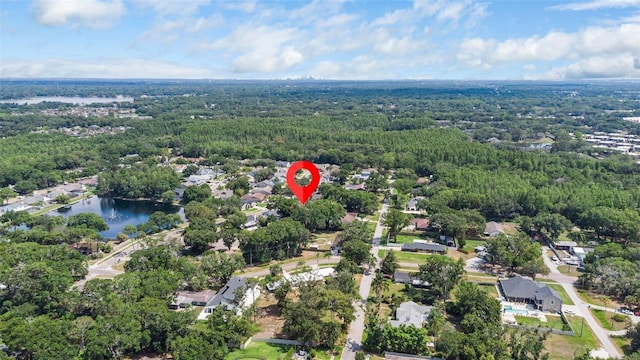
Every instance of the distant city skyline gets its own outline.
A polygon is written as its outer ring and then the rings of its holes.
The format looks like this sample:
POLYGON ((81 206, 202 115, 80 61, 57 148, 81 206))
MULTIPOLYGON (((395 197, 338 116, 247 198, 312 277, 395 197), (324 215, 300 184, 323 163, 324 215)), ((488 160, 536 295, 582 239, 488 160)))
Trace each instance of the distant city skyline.
POLYGON ((530 1, 422 0, 409 1, 319 0, 308 1, 124 0, 0 0, 0 78, 60 78, 261 79, 313 78, 335 80, 455 79, 491 80, 558 80, 616 78, 640 78, 640 0, 530 1))

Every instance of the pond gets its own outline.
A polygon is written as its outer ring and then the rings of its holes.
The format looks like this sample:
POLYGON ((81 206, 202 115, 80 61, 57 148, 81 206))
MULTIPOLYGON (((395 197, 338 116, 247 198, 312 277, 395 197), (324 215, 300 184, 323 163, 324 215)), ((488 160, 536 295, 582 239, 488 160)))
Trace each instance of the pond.
POLYGON ((18 99, 0 100, 0 103, 14 103, 20 105, 29 104, 27 105, 37 104, 43 102, 58 102, 79 105, 84 105, 100 103, 101 104, 106 104, 114 102, 132 102, 135 100, 131 97, 118 96, 110 98, 106 97, 77 97, 55 96, 41 96, 37 97, 18 99))
POLYGON ((150 215, 157 211, 161 211, 167 213, 179 213, 184 222, 184 213, 182 207, 148 201, 126 200, 103 197, 93 196, 71 205, 65 208, 60 208, 47 213, 50 215, 61 215, 66 218, 72 215, 85 212, 95 213, 102 217, 110 228, 100 233, 104 238, 115 239, 117 234, 122 231, 126 225, 131 225, 135 226, 147 221, 150 215))

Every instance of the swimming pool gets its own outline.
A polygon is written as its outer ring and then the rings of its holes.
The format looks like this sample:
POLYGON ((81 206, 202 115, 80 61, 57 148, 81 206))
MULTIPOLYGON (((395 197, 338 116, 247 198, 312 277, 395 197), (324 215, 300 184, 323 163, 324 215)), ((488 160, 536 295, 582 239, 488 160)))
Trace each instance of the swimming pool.
POLYGON ((529 314, 528 310, 524 309, 515 309, 510 306, 505 306, 504 308, 504 312, 507 313, 511 313, 521 315, 527 315, 529 314))

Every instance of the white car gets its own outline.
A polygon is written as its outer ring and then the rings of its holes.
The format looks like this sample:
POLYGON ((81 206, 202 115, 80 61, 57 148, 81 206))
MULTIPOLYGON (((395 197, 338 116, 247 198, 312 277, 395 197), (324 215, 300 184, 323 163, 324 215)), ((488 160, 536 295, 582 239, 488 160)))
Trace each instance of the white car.
POLYGON ((575 314, 573 310, 567 310, 569 309, 563 311, 565 312, 563 313, 573 315, 575 314))
POLYGON ((554 261, 558 261, 558 259, 555 255, 551 257, 551 260, 554 261))

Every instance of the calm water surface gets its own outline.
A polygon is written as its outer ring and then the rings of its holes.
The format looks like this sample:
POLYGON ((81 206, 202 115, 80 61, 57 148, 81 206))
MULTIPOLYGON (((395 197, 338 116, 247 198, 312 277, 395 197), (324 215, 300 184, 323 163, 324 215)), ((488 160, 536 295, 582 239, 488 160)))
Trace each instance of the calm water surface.
POLYGON ((74 204, 68 209, 62 208, 49 212, 49 215, 63 215, 65 218, 78 213, 89 212, 97 214, 103 218, 108 225, 109 229, 100 233, 104 238, 114 239, 118 233, 123 231, 123 228, 127 225, 137 225, 146 222, 151 214, 157 211, 162 211, 166 213, 179 213, 184 220, 183 208, 166 204, 160 204, 148 201, 141 201, 123 200, 104 197, 93 196, 84 200, 74 204))

